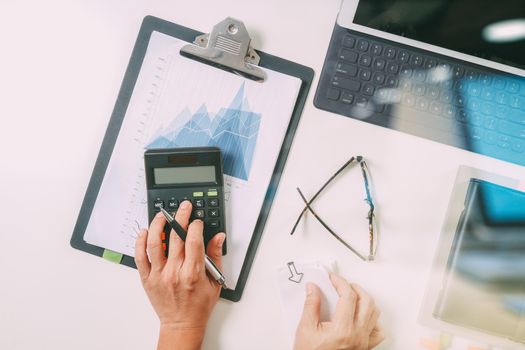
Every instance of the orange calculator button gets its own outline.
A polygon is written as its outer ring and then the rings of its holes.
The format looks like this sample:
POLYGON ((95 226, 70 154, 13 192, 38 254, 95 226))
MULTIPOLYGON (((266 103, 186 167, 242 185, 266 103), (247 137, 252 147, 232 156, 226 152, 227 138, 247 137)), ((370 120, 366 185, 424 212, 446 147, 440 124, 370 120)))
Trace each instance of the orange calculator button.
POLYGON ((161 234, 161 240, 163 240, 163 242, 166 238, 166 234, 167 233, 163 232, 161 234))
POLYGON ((163 246, 163 250, 166 251, 167 246, 166 243, 163 243, 162 246, 163 246))

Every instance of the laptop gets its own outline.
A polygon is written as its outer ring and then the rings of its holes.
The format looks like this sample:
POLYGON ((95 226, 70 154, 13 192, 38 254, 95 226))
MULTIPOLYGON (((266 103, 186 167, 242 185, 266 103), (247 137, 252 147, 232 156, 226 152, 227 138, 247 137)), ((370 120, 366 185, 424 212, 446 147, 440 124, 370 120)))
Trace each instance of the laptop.
POLYGON ((314 100, 315 107, 345 116, 389 128, 516 164, 525 166, 525 0, 428 0, 343 0, 333 32, 314 100))

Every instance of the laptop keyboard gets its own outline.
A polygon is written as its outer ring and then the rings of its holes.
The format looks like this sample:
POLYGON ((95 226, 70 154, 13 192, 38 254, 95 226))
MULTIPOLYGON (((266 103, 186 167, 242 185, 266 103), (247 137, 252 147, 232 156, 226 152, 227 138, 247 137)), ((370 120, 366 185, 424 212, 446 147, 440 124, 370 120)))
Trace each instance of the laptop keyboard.
POLYGON ((475 152, 525 166, 525 78, 508 74, 451 58, 345 29, 336 25, 316 94, 315 103, 317 107, 350 117, 420 136, 475 152))

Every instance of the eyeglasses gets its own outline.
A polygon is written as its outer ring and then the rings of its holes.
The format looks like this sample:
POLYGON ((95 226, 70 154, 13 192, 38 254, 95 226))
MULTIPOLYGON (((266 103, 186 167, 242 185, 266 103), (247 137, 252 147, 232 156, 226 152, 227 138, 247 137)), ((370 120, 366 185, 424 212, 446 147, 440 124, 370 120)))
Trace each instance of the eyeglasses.
POLYGON ((378 232, 376 227, 375 216, 374 212, 375 208, 372 198, 370 188, 370 182, 371 176, 367 164, 362 156, 352 157, 329 178, 309 201, 298 187, 297 190, 305 204, 305 206, 298 217, 294 226, 290 234, 293 235, 301 219, 307 210, 309 211, 330 234, 361 259, 364 261, 371 261, 375 259, 378 243, 378 232), (349 244, 342 239, 335 231, 326 224, 314 210, 311 206, 325 188, 344 170, 354 162, 356 162, 360 165, 361 171, 363 177, 366 196, 364 200, 370 208, 367 215, 369 240, 369 252, 367 257, 360 253, 349 244))

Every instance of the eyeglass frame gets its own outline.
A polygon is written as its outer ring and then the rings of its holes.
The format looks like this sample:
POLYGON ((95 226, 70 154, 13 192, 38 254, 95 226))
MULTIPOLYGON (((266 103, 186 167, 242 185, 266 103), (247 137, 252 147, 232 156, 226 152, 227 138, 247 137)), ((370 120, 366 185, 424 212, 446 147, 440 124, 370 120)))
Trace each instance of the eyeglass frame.
POLYGON ((314 217, 318 220, 325 229, 341 243, 350 250, 363 261, 374 261, 377 251, 379 236, 378 230, 373 228, 376 226, 375 217, 375 206, 373 202, 370 187, 370 172, 363 156, 353 156, 331 176, 315 194, 310 200, 307 200, 300 188, 296 188, 305 205, 305 206, 299 215, 291 231, 290 235, 293 235, 301 219, 306 212, 306 211, 310 211, 314 217), (369 210, 367 216, 369 231, 369 255, 366 257, 360 253, 337 234, 334 230, 329 227, 313 209, 311 205, 328 185, 345 169, 354 162, 355 160, 360 165, 365 187, 366 198, 364 200, 369 206, 369 210))

